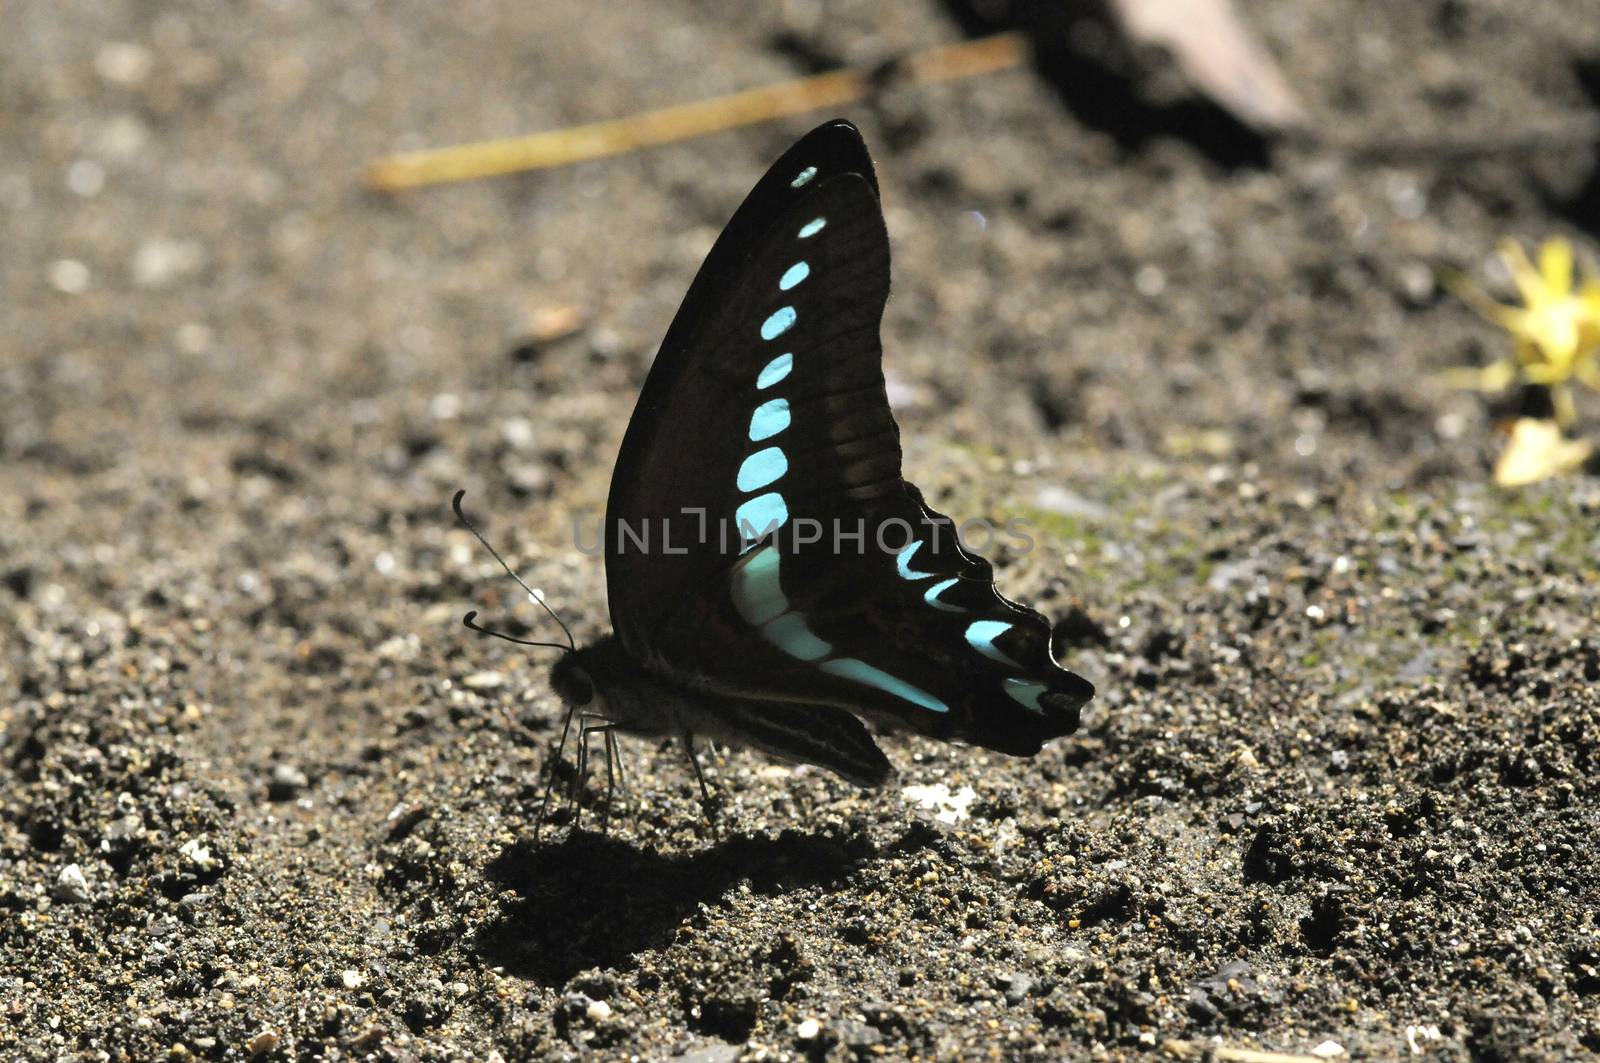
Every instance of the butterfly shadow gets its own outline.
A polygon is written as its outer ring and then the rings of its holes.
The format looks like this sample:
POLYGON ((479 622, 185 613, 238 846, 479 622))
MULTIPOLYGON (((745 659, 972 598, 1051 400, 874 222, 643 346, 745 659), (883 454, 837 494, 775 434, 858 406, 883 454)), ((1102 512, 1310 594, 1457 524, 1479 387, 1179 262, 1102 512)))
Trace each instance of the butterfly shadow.
POLYGON ((693 853, 666 854, 605 835, 583 832, 562 843, 522 841, 509 847, 486 868, 489 878, 520 896, 478 934, 474 949, 485 962, 548 986, 561 986, 585 968, 624 966, 633 954, 669 944, 680 921, 702 902, 712 902, 741 880, 757 893, 780 894, 803 887, 838 881, 877 850, 868 842, 788 830, 775 837, 735 836, 693 853))

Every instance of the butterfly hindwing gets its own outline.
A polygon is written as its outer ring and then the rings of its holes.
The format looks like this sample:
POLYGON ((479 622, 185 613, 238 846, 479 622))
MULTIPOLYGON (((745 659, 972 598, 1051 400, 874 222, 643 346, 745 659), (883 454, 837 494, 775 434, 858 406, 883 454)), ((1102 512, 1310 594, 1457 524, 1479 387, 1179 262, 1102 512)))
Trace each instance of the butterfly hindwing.
POLYGON ((763 178, 729 226, 741 243, 719 239, 668 335, 627 434, 608 508, 607 559, 613 621, 625 646, 645 667, 710 694, 845 708, 879 722, 1021 755, 1035 753, 1044 740, 1071 731, 1093 688, 1052 661, 1048 622, 996 592, 989 563, 961 548, 952 521, 929 509, 901 475, 901 451, 882 376, 879 326, 888 291, 888 242, 865 148, 848 123, 830 123, 803 140, 763 178), (814 137, 819 148, 812 162, 805 150, 814 137))
POLYGON ((1050 652, 1050 625, 1041 615, 998 594, 988 562, 962 548, 954 522, 928 507, 914 486, 902 482, 898 492, 862 506, 837 505, 829 518, 813 518, 802 503, 786 527, 736 560, 728 575, 725 597, 695 596, 675 618, 662 649, 667 657, 720 693, 820 703, 853 710, 877 723, 1018 755, 1035 754, 1044 741, 1076 729, 1079 708, 1093 696, 1092 685, 1056 664, 1050 652), (821 526, 822 539, 801 545, 791 540, 812 518, 821 526))

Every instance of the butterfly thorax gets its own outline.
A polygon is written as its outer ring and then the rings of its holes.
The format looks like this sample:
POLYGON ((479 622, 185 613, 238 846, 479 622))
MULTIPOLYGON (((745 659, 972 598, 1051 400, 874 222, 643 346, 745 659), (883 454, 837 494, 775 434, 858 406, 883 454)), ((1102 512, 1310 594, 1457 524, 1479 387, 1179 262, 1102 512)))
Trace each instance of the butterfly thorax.
POLYGON ((603 717, 624 731, 641 734, 679 736, 684 730, 673 707, 681 698, 666 684, 646 671, 625 652, 614 634, 562 656, 551 669, 551 686, 566 703, 585 713, 603 717))

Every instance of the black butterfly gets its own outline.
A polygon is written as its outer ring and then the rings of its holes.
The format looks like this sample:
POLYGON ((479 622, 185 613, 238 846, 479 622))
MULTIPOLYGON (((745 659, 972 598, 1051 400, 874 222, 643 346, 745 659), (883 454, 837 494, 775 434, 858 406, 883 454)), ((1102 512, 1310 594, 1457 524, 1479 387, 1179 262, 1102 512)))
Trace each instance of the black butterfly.
POLYGON ((863 722, 1030 757, 1049 739, 1072 732, 1094 687, 1054 662, 1048 621, 997 593, 988 561, 962 550, 952 520, 932 510, 902 474, 899 434, 886 397, 879 329, 889 287, 888 244, 872 165, 860 133, 846 120, 822 124, 788 150, 757 184, 719 237, 687 293, 644 384, 613 473, 605 525, 605 557, 613 635, 563 654, 550 673, 552 685, 572 713, 610 729, 684 738, 691 754, 695 734, 826 768, 863 787, 883 783, 892 769, 863 722))

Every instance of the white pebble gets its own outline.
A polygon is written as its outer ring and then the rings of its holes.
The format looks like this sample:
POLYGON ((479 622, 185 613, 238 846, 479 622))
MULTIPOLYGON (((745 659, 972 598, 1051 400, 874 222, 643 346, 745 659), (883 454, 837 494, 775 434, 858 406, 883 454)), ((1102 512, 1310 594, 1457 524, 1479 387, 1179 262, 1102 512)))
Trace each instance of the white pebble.
POLYGON ((74 863, 66 866, 58 874, 56 885, 56 895, 64 900, 78 902, 90 899, 90 890, 85 876, 80 866, 74 863))
POLYGON ((1433 1024, 1422 1024, 1420 1025, 1406 1025, 1405 1030, 1405 1036, 1410 1052, 1414 1055, 1418 1055, 1428 1051, 1428 1043, 1442 1039, 1442 1034, 1438 1026, 1433 1024))
POLYGON ((504 684, 504 677, 501 673, 494 671, 480 671, 469 675, 462 679, 462 685, 472 690, 488 690, 498 688, 504 684))
POLYGON ((198 839, 192 839, 180 846, 179 853, 191 863, 201 870, 208 870, 214 866, 216 862, 211 850, 198 839))
POLYGON ((816 1018, 807 1018, 799 1024, 796 1030, 796 1035, 799 1040, 808 1041, 816 1039, 821 1031, 821 1023, 816 1018))
POLYGON ((587 1007, 585 1014, 590 1021, 599 1022, 606 1020, 610 1017, 612 1010, 608 1003, 602 1000, 591 1000, 587 1007))
POLYGON ((1311 1054, 1320 1058, 1327 1059, 1335 1058, 1345 1054, 1345 1048, 1340 1044, 1332 1040, 1327 1040, 1311 1049, 1311 1054))
POLYGON ((190 321, 179 325, 175 334, 175 342, 180 352, 191 355, 198 355, 206 351, 211 345, 213 337, 212 330, 203 323, 190 321))
POLYGON ((902 793, 906 799, 915 803, 924 809, 937 809, 936 818, 942 823, 953 824, 969 817, 968 807, 976 798, 976 792, 970 787, 964 786, 953 793, 946 784, 939 783, 926 786, 914 785, 903 788, 902 793))
POLYGON ((1160 268, 1153 265, 1144 265, 1136 272, 1134 280, 1136 289, 1143 295, 1147 297, 1154 297, 1159 295, 1166 289, 1166 278, 1164 273, 1160 268))
POLYGON ((509 445, 516 449, 525 449, 531 446, 535 439, 535 432, 532 424, 528 419, 520 417, 513 417, 503 421, 501 427, 502 436, 509 445))
POLYGON ((171 240, 157 239, 143 242, 137 250, 131 265, 131 273, 136 284, 145 288, 160 288, 199 270, 204 262, 204 251, 200 244, 191 240, 171 240))
POLYGON ((148 49, 137 43, 114 41, 104 44, 98 51, 94 60, 95 71, 105 81, 116 85, 131 86, 140 83, 148 76, 153 65, 153 57, 148 49))
POLYGON ((81 198, 93 198, 103 190, 105 183, 105 172, 102 166, 93 160, 80 159, 73 162, 67 169, 66 183, 70 191, 81 198))
POLYGON ((341 979, 345 988, 352 990, 359 988, 364 984, 364 979, 361 973, 354 969, 344 969, 341 974, 341 979))
POLYGON ((96 132, 93 143, 97 153, 114 159, 125 160, 132 159, 143 149, 149 138, 148 129, 132 114, 117 114, 106 120, 96 132))
POLYGON ((91 279, 90 269, 82 262, 74 259, 62 259, 54 262, 49 266, 48 273, 49 282, 56 290, 65 294, 80 294, 88 289, 91 279))

